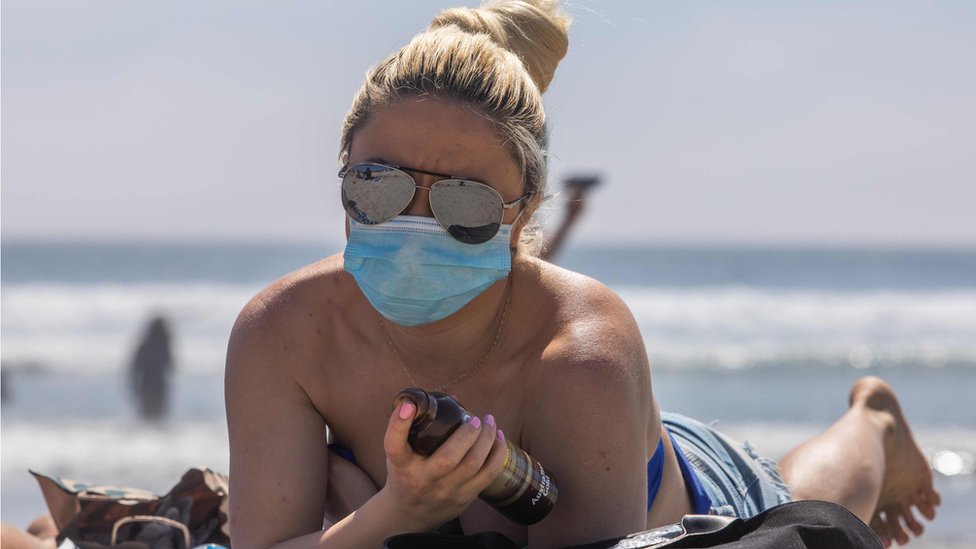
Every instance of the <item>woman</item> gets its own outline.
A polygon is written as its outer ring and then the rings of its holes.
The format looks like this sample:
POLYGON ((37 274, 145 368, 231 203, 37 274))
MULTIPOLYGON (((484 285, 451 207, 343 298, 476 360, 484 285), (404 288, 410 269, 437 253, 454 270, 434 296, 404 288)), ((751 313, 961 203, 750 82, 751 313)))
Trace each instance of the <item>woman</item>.
POLYGON ((916 534, 921 530, 908 508, 914 504, 930 519, 938 502, 925 460, 915 445, 889 387, 871 378, 854 386, 851 410, 827 432, 791 452, 780 466, 791 491, 782 486, 775 467, 755 458, 693 421, 658 412, 642 338, 628 309, 614 293, 597 282, 536 259, 527 227, 545 194, 545 117, 541 97, 567 47, 568 20, 553 0, 494 2, 480 9, 450 9, 437 16, 429 29, 370 71, 345 120, 341 141, 342 201, 348 215, 346 251, 288 275, 258 295, 243 310, 231 336, 227 362, 226 393, 231 452, 231 524, 234 547, 369 547, 396 533, 430 531, 458 517, 465 532, 496 531, 530 547, 555 547, 604 539, 675 521, 691 511, 749 514, 793 497, 826 499, 842 503, 886 535, 902 540, 901 517, 916 534), (559 501, 547 519, 527 528, 510 522, 476 497, 502 469, 505 439, 516 441, 558 478, 559 501), (453 393, 475 415, 428 459, 413 453, 405 440, 415 409, 405 402, 390 414, 391 397, 405 385, 453 393), (354 463, 327 450, 326 430, 333 441, 350 450, 354 463), (704 475, 709 463, 727 470, 724 477, 704 475))

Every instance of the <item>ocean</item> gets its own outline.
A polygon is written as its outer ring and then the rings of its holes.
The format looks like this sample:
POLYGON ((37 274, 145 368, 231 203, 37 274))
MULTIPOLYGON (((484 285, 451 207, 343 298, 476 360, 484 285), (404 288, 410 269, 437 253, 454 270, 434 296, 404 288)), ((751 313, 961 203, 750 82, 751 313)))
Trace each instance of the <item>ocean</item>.
MULTIPOLYGON (((845 410, 850 383, 862 375, 880 375, 893 385, 920 441, 936 470, 936 483, 944 498, 940 514, 916 547, 976 547, 970 518, 976 509, 976 249, 913 249, 666 246, 594 247, 579 245, 558 258, 561 265, 599 279, 620 294, 638 320, 651 360, 655 393, 662 408, 714 423, 734 438, 745 439, 772 458, 825 428, 845 410)), ((279 276, 341 249, 338 244, 224 243, 112 243, 3 241, 2 247, 2 348, 3 393, 0 432, 0 519, 22 527, 46 508, 28 469, 69 478, 166 492, 187 468, 200 464, 225 472, 229 465, 222 397, 222 371, 227 338, 237 313, 252 295, 279 276), (140 421, 127 389, 127 366, 147 319, 159 312, 171 321, 176 362, 170 418, 152 425, 140 421)))

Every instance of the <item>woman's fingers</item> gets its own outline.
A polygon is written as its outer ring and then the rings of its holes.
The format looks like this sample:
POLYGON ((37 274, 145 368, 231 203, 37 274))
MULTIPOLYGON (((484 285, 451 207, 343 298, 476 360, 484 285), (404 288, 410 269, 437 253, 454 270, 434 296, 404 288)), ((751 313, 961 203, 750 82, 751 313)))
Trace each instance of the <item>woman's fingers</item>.
POLYGON ((414 454, 407 440, 416 407, 411 401, 403 401, 391 414, 384 440, 384 447, 388 460, 394 465, 404 465, 413 458, 414 454))
POLYGON ((428 459, 430 465, 438 476, 445 477, 453 473, 480 437, 484 427, 483 423, 480 418, 473 416, 458 428, 428 459))
POLYGON ((508 451, 508 447, 501 430, 497 430, 491 438, 490 444, 487 455, 483 460, 479 472, 467 483, 471 486, 479 493, 487 487, 503 470, 506 462, 508 451))
POLYGON ((424 494, 430 502, 440 499, 439 493, 448 505, 464 507, 500 473, 504 465, 507 450, 507 446, 491 415, 484 418, 472 417, 456 429, 446 441, 430 456, 423 457, 413 452, 406 440, 415 410, 413 403, 404 402, 391 415, 384 443, 391 474, 395 470, 400 481, 395 483, 399 490, 406 489, 405 493, 424 494))
POLYGON ((481 472, 491 451, 496 439, 497 427, 493 416, 487 415, 484 419, 477 437, 451 475, 461 484, 466 485, 481 472))

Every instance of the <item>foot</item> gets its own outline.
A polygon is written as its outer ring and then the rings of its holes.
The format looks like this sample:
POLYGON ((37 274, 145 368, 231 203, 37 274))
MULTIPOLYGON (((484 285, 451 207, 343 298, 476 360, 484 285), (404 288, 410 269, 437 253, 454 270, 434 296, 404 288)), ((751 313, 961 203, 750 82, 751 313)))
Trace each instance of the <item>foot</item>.
POLYGON ((55 538, 58 533, 58 529, 51 515, 43 515, 33 520, 27 529, 28 533, 43 539, 48 538, 55 538))
POLYGON ((940 502, 940 496, 933 486, 933 477, 930 465, 915 441, 892 388, 882 379, 875 377, 865 377, 856 382, 851 391, 850 400, 852 407, 861 407, 885 426, 885 466, 882 486, 875 513, 869 524, 888 548, 893 540, 904 546, 910 539, 906 527, 916 537, 922 534, 924 528, 912 511, 913 506, 929 521, 934 520, 936 507, 940 502))

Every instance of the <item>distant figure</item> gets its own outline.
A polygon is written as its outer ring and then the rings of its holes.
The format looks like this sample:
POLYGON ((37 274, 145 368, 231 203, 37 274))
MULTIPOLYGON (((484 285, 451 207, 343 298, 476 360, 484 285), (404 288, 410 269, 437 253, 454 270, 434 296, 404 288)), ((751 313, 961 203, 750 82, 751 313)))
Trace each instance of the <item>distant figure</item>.
POLYGON ((566 212, 559 228, 556 232, 545 244, 540 257, 547 261, 552 262, 557 253, 561 248, 566 236, 578 220, 584 206, 584 199, 586 194, 602 180, 596 175, 574 175, 565 179, 564 183, 568 196, 566 203, 566 212))
POLYGON ((155 316, 149 323, 135 353, 130 368, 130 386, 137 403, 140 416, 149 420, 159 419, 166 414, 168 409, 169 375, 172 368, 171 337, 167 320, 161 316, 155 316))

